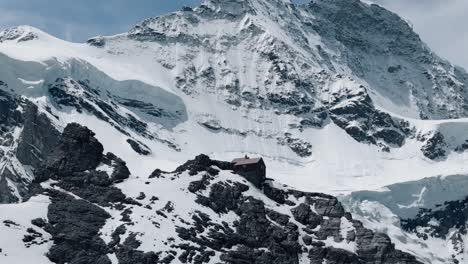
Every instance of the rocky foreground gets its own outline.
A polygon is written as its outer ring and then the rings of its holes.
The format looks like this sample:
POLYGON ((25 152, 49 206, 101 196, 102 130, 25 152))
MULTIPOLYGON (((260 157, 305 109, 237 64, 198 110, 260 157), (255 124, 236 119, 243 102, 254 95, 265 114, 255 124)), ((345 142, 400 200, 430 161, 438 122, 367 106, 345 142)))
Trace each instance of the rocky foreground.
MULTIPOLYGON (((35 172, 36 177, 31 187, 28 199, 47 196, 50 201, 46 218, 36 218, 26 225, 18 225, 13 219, 2 221, 4 225, 24 233, 22 240, 26 248, 30 249, 45 244, 51 245, 44 254, 53 263, 231 263, 419 263, 415 257, 396 249, 387 235, 369 230, 347 212, 335 197, 319 193, 308 193, 290 189, 268 181, 259 189, 231 170, 231 163, 213 160, 204 155, 200 155, 171 172, 156 170, 150 175, 140 178, 132 176, 123 161, 111 153, 103 154, 103 147, 94 137, 94 133, 85 127, 72 123, 66 127, 57 144, 35 172)), ((0 256, 8 256, 8 249, 4 249, 0 256)))

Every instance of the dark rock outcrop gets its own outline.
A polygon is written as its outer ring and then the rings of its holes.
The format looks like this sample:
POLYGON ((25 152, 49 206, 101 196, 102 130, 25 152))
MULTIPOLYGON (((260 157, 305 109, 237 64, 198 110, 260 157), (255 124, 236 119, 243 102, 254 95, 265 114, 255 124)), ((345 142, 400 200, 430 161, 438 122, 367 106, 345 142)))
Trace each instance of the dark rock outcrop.
POLYGON ((137 153, 145 156, 151 154, 151 152, 148 147, 141 143, 129 138, 128 140, 127 138, 127 142, 136 153, 137 151, 137 153))
MULTIPOLYGON (((34 225, 50 233, 54 242, 47 255, 52 262, 63 264, 94 263, 111 264, 108 254, 114 254, 120 263, 194 263, 199 264, 209 262, 218 252, 221 260, 226 263, 299 263, 299 256, 305 254, 312 263, 401 263, 414 264, 418 263, 414 257, 395 249, 388 236, 364 228, 360 222, 352 219, 335 197, 318 193, 307 193, 294 190, 278 189, 265 182, 265 191, 268 195, 250 195, 248 183, 241 177, 224 180, 220 179, 222 173, 232 173, 232 163, 212 160, 207 155, 201 155, 179 167, 173 172, 155 171, 152 180, 171 181, 176 177, 195 177, 199 178, 184 187, 196 196, 196 203, 212 211, 221 218, 226 215, 237 216, 232 224, 213 220, 212 216, 197 210, 191 215, 191 219, 181 219, 176 210, 178 201, 167 201, 165 206, 152 214, 172 222, 179 239, 176 243, 173 237, 166 241, 175 250, 145 252, 139 249, 141 243, 137 238, 139 234, 126 230, 133 225, 134 207, 141 207, 147 196, 141 191, 137 202, 125 196, 114 184, 130 177, 124 162, 111 153, 103 155, 103 149, 90 130, 77 124, 69 124, 65 129, 57 145, 37 170, 36 183, 52 179, 51 187, 43 188, 38 184, 33 188, 35 192, 47 195, 51 198, 48 214, 48 222, 38 219, 34 220, 34 225), (99 235, 101 230, 111 216, 104 208, 116 210, 122 215, 122 225, 118 226, 111 235, 111 242, 106 244, 99 235), (356 242, 356 252, 351 252, 324 245, 330 237, 337 243, 356 242), (113 167, 113 172, 109 174, 95 169, 102 164, 113 167), (279 202, 276 206, 269 205, 268 196, 279 202), (349 229, 343 238, 343 228, 349 229), (348 221, 349 225, 343 226, 343 221, 348 221), (128 234, 123 242, 122 234, 128 234)), ((34 233, 30 233, 26 240, 34 239, 34 233)), ((153 222, 156 233, 160 224, 153 222)), ((144 206, 145 210, 152 210, 151 206, 144 206)), ((159 200, 151 197, 151 203, 159 200)))
POLYGON ((11 94, 0 89, 0 146, 5 147, 0 149, 0 158, 2 163, 2 167, 0 175, 0 203, 14 203, 20 201, 23 196, 27 195, 29 185, 33 176, 27 173, 21 167, 25 165, 35 167, 39 165, 43 160, 46 154, 56 143, 59 137, 59 133, 45 114, 40 112, 37 106, 31 102, 23 98, 15 97, 11 94), (19 138, 15 131, 21 131, 19 138))
POLYGON ((205 171, 213 173, 215 173, 215 172, 211 166, 215 166, 223 170, 231 170, 233 165, 229 162, 228 162, 212 160, 207 156, 202 154, 198 156, 193 160, 188 161, 184 164, 178 167, 174 172, 177 173, 183 172, 188 170, 190 175, 195 175, 199 173, 200 172, 205 171))
POLYGON ((450 232, 455 230, 461 234, 466 234, 468 225, 468 197, 464 199, 455 201, 448 201, 440 205, 434 209, 426 209, 422 208, 416 217, 402 220, 402 226, 405 230, 416 233, 421 238, 426 239, 430 236, 440 238, 447 239, 450 232))
POLYGON ((49 153, 48 153, 58 142, 60 133, 51 123, 50 119, 44 113, 39 113, 36 105, 28 102, 24 108, 23 118, 24 122, 23 129, 16 152, 16 156, 21 163, 25 165, 29 165, 33 167, 38 167, 44 159, 49 153))
POLYGON ((445 141, 445 139, 442 133, 438 132, 436 132, 436 133, 428 138, 425 143, 422 147, 421 150, 424 155, 428 158, 432 160, 436 160, 445 158, 447 153, 446 152, 447 145, 445 141))
POLYGON ((55 148, 36 171, 37 176, 35 180, 34 192, 47 194, 52 201, 48 209, 49 224, 45 224, 44 229, 51 234, 54 244, 47 255, 52 262, 59 263, 95 263, 110 264, 111 262, 107 256, 109 250, 107 245, 100 237, 100 230, 111 216, 102 208, 111 206, 122 207, 126 204, 139 204, 124 195, 121 190, 113 186, 114 182, 119 182, 129 177, 130 173, 124 162, 111 153, 103 155, 103 147, 94 136, 94 133, 85 127, 72 122, 65 128, 55 148), (60 190, 48 188, 44 189, 38 184, 49 179, 54 179, 53 186, 59 186, 60 190), (102 163, 112 167, 114 172, 110 175, 95 169, 102 163))
MULTIPOLYGON (((184 263, 189 261, 187 256, 205 256, 209 249, 217 251, 221 249, 226 250, 221 255, 221 260, 227 263, 298 263, 298 255, 306 251, 311 263, 372 263, 419 263, 414 256, 395 249, 393 244, 387 235, 366 229, 359 221, 353 220, 351 214, 347 213, 335 197, 318 193, 308 193, 292 190, 279 190, 266 183, 264 190, 268 192, 268 196, 288 207, 291 215, 301 226, 292 223, 290 216, 280 213, 271 207, 267 208, 264 201, 246 194, 250 187, 240 182, 214 182, 217 176, 203 177, 196 185, 203 187, 193 189, 193 193, 198 193, 196 202, 211 209, 218 214, 223 215, 233 212, 239 217, 232 228, 227 225, 220 225, 215 223, 207 216, 199 213, 195 220, 196 224, 193 228, 179 227, 176 230, 180 238, 195 243, 201 247, 188 247, 181 245, 176 246, 186 251, 180 256, 184 263), (356 242, 356 252, 349 252, 339 248, 325 247, 324 241, 330 237, 337 243, 356 242), (346 231, 346 237, 342 237, 343 221, 348 221, 352 229, 346 231), (289 198, 304 199, 304 203, 297 205, 289 198), (211 190, 208 195, 203 195, 198 191, 207 189, 211 190), (304 241, 307 247, 302 246, 299 241, 304 241), (231 249, 232 245, 237 245, 236 249, 231 249), (301 236, 299 230, 306 234, 301 236)), ((214 163, 207 156, 201 156, 202 162, 196 162, 205 166, 186 166, 178 168, 178 173, 185 171, 192 175, 195 167, 196 174, 210 169, 207 165, 214 163)))
POLYGON ((70 263, 90 263, 109 264, 111 263, 106 255, 107 247, 105 243, 99 236, 99 231, 104 225, 106 221, 110 216, 107 212, 100 208, 85 200, 76 199, 69 195, 59 192, 53 191, 48 193, 52 199, 52 202, 48 209, 48 214, 49 224, 44 229, 52 235, 54 242, 47 255, 49 259, 55 263, 61 264, 70 263))

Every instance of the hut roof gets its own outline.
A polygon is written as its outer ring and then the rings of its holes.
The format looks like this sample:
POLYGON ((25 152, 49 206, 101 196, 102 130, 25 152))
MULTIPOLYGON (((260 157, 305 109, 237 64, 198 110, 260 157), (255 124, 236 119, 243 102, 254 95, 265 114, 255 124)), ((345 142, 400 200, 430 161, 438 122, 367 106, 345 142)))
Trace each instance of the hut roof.
POLYGON ((256 164, 263 160, 261 159, 263 158, 237 158, 239 159, 235 159, 231 162, 235 165, 233 166, 243 165, 256 164))

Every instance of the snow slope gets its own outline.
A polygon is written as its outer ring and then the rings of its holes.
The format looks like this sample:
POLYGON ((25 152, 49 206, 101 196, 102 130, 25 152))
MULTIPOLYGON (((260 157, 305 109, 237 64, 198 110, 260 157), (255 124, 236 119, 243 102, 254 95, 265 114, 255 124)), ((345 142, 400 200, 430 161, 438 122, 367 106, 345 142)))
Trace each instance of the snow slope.
POLYGON ((45 255, 53 242, 50 239, 50 235, 44 231, 32 225, 31 220, 39 218, 47 219, 47 209, 50 202, 49 198, 45 196, 36 196, 27 202, 19 204, 6 204, 0 205, 0 232, 2 235, 0 241, 0 258, 4 263, 21 264, 35 262, 33 263, 47 264, 52 263, 45 255), (24 243, 23 240, 28 228, 32 228, 42 236, 37 238, 35 243, 24 243))

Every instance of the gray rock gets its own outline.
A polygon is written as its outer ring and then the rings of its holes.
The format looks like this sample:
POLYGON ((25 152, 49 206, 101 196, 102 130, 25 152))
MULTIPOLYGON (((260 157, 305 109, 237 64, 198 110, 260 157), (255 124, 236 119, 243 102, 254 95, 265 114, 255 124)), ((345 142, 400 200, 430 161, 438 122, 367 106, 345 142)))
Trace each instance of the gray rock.
POLYGON ((48 152, 55 147, 58 142, 60 133, 51 123, 48 117, 44 114, 38 112, 37 106, 29 102, 27 102, 24 108, 23 121, 23 130, 19 140, 16 155, 19 161, 25 165, 29 165, 33 167, 38 167, 44 160, 45 156, 49 154, 48 152))

